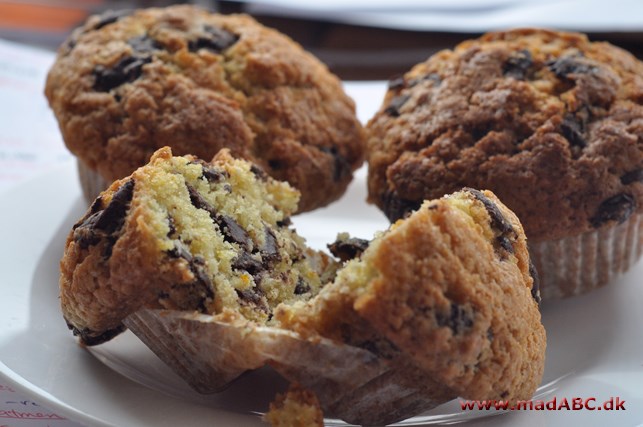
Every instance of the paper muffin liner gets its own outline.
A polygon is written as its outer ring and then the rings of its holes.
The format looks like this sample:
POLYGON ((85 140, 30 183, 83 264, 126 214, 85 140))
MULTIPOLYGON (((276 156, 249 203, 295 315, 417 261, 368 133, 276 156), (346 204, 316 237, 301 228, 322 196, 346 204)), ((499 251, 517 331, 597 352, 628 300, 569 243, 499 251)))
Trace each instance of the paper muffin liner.
POLYGON ((340 418, 351 423, 368 425, 392 423, 431 409, 456 397, 452 390, 435 382, 405 360, 385 360, 366 350, 332 341, 318 336, 307 339, 292 331, 269 326, 258 326, 242 319, 220 321, 211 316, 175 311, 145 309, 130 315, 125 322, 126 326, 146 344, 153 352, 198 392, 209 393, 220 391, 244 372, 268 365, 289 381, 298 383, 316 394, 326 415, 340 418))
POLYGON ((625 272, 637 262, 643 250, 643 223, 641 214, 634 214, 626 221, 616 226, 604 227, 594 231, 558 240, 530 243, 529 247, 530 257, 536 268, 540 279, 540 290, 542 299, 554 299, 583 294, 606 284, 625 272))
POLYGON ((101 192, 107 188, 112 183, 107 181, 96 171, 87 166, 81 159, 77 159, 77 166, 80 184, 84 197, 88 204, 91 204, 101 192))

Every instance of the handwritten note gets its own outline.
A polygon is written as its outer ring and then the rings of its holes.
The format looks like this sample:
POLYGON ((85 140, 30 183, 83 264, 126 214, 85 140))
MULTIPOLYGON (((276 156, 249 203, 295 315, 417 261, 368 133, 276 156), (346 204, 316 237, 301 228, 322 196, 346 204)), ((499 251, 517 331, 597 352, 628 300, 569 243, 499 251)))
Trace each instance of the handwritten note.
POLYGON ((12 387, 8 385, 0 383, 0 427, 81 427, 81 425, 71 421, 41 406, 36 402, 22 395, 12 387))
POLYGON ((8 188, 23 180, 42 172, 49 170, 60 163, 71 159, 71 155, 64 146, 53 114, 49 108, 43 92, 47 72, 54 59, 54 53, 0 40, 0 191, 8 188))

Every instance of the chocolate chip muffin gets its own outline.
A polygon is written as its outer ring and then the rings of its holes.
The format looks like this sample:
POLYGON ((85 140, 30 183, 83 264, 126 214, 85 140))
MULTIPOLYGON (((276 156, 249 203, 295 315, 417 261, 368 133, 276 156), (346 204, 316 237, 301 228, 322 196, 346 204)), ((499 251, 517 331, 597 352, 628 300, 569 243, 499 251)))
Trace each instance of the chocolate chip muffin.
POLYGON ((174 6, 166 8, 113 12, 91 17, 61 47, 47 78, 45 93, 54 112, 67 147, 78 157, 82 185, 89 201, 112 181, 128 175, 148 161, 153 152, 164 146, 171 146, 174 152, 210 159, 222 148, 229 148, 234 155, 246 158, 261 166, 270 176, 287 181, 302 193, 299 210, 305 211, 329 204, 343 193, 364 156, 363 130, 355 115, 354 103, 343 91, 340 81, 319 61, 286 36, 261 25, 246 15, 221 16, 192 6, 174 6))
POLYGON ((339 270, 333 283, 326 285, 312 301, 277 306, 276 317, 282 326, 304 333, 313 329, 323 336, 363 348, 394 362, 401 355, 407 356, 430 378, 454 394, 469 399, 496 399, 517 400, 530 399, 542 379, 546 341, 538 306, 540 299, 538 284, 530 264, 525 235, 517 217, 490 192, 466 189, 440 199, 426 202, 407 218, 398 221, 366 247, 363 241, 340 236, 340 244, 332 245, 333 249, 354 246, 354 257, 339 270))
POLYGON ((85 216, 78 221, 69 235, 61 265, 60 291, 63 314, 69 326, 85 345, 95 345, 110 339, 123 330, 123 320, 130 314, 142 308, 159 308, 206 313, 219 313, 229 309, 259 323, 265 323, 278 303, 310 298, 320 290, 321 282, 316 255, 306 249, 303 241, 289 226, 289 215, 296 210, 298 193, 287 184, 273 180, 254 164, 232 158, 224 149, 208 164, 190 156, 173 157, 169 148, 162 148, 152 157, 151 163, 112 185, 96 199, 85 216))
POLYGON ((643 244, 640 218, 643 206, 643 64, 628 53, 607 43, 589 42, 584 35, 541 30, 524 29, 490 34, 461 44, 453 50, 439 52, 404 75, 391 81, 382 107, 368 124, 369 199, 394 220, 419 207, 425 199, 435 198, 466 186, 490 189, 519 216, 529 238, 533 261, 541 275, 543 298, 574 295, 604 284, 616 275, 625 271, 639 258, 643 244))
POLYGON ((316 394, 324 413, 358 425, 383 425, 405 419, 461 396, 470 399, 529 399, 542 379, 546 339, 538 308, 539 293, 530 266, 524 233, 516 217, 490 193, 470 189, 426 204, 422 208, 369 241, 341 234, 330 250, 345 263, 314 298, 286 300, 273 309, 271 321, 261 325, 229 310, 213 315, 174 310, 140 310, 127 317, 126 323, 138 337, 196 389, 203 392, 215 392, 246 371, 268 364, 288 380, 316 394))
POLYGON ((63 315, 68 325, 85 345, 97 345, 114 337, 126 327, 199 392, 216 392, 247 371, 270 365, 288 380, 315 393, 324 411, 352 423, 371 425, 393 423, 461 396, 474 399, 529 399, 542 377, 546 339, 537 306, 538 290, 530 271, 525 237, 519 222, 491 193, 468 190, 430 203, 369 241, 342 235, 330 248, 340 261, 309 249, 289 224, 289 215, 296 210, 298 192, 287 184, 272 179, 249 161, 234 159, 225 149, 208 164, 192 156, 173 156, 168 147, 155 152, 150 163, 115 183, 99 196, 70 232, 61 264, 60 292, 63 315))

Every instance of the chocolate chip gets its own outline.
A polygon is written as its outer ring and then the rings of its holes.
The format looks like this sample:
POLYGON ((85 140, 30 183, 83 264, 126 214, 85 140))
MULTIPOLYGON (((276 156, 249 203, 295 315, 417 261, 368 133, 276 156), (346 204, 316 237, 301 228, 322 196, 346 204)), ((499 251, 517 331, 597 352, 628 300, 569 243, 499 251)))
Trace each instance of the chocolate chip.
POLYGON ((142 75, 142 69, 144 65, 151 62, 151 57, 140 57, 133 56, 129 57, 125 57, 120 60, 111 68, 107 68, 101 65, 96 66, 93 72, 95 79, 93 87, 95 91, 107 92, 123 84, 135 81, 142 75))
POLYGON ((208 212, 212 218, 217 217, 217 213, 214 208, 195 188, 190 185, 186 183, 186 186, 192 205, 198 209, 202 209, 208 212))
POLYGON ((438 312, 435 316, 438 326, 443 327, 449 327, 455 335, 473 326, 473 317, 466 308, 452 302, 450 308, 450 313, 446 315, 438 312))
POLYGON ((281 220, 276 222, 276 225, 281 228, 283 227, 287 227, 293 224, 290 217, 286 217, 281 220))
POLYGON ((93 346, 101 344, 110 340, 121 333, 125 330, 125 325, 120 325, 114 328, 103 331, 97 335, 95 331, 85 328, 79 329, 73 326, 67 321, 67 326, 72 332, 74 336, 79 336, 82 343, 87 346, 93 346))
POLYGON ((577 116, 571 114, 567 114, 564 118, 561 124, 561 132, 562 134, 572 146, 577 146, 582 148, 587 145, 583 135, 585 126, 584 122, 577 119, 577 116))
POLYGON ((170 216, 167 216, 167 218, 169 230, 167 234, 167 237, 171 237, 170 238, 176 234, 177 230, 176 228, 174 219, 170 216))
POLYGON ((170 257, 177 258, 182 258, 191 263, 193 258, 188 248, 180 241, 176 241, 173 249, 169 250, 166 252, 170 257))
POLYGON ((254 276, 263 271, 264 267, 262 263, 254 258, 248 252, 242 251, 234 260, 232 264, 232 268, 236 270, 241 270, 245 271, 254 276))
POLYGON ((338 151, 337 147, 318 147, 323 152, 329 154, 333 157, 333 181, 338 182, 349 176, 350 176, 352 170, 350 164, 346 158, 338 151))
POLYGON ((194 275, 196 279, 196 281, 203 285, 205 289, 207 297, 211 298, 213 297, 212 284, 209 276, 207 272, 205 260, 199 255, 193 257, 192 261, 190 263, 190 268, 194 275))
MULTIPOLYGON (((103 239, 107 237, 106 256, 111 255, 111 248, 116 240, 115 236, 122 227, 124 223, 125 216, 132 198, 133 197, 134 181, 131 179, 127 181, 114 193, 110 202, 105 209, 97 211, 85 218, 74 226, 73 239, 84 249, 98 243, 103 239)), ((95 201, 90 209, 90 212, 99 209, 102 203, 95 201)))
POLYGON ((108 205, 103 211, 100 217, 96 223, 95 228, 100 229, 108 233, 111 233, 119 229, 123 225, 125 216, 133 196, 134 186, 134 180, 130 179, 123 184, 113 195, 111 200, 108 205))
POLYGON ((132 10, 128 9, 114 11, 113 10, 109 10, 99 15, 99 21, 93 26, 92 30, 97 30, 102 28, 117 21, 122 18, 128 16, 132 14, 132 10))
POLYGON ((588 74, 596 69, 596 67, 583 62, 579 55, 570 55, 548 62, 547 65, 552 72, 558 77, 562 79, 569 79, 569 75, 582 74, 588 74))
POLYGON ((529 262, 529 273, 533 280, 533 286, 532 284, 531 295, 538 305, 541 303, 540 288, 540 283, 539 276, 534 264, 533 264, 531 260, 529 262))
POLYGON ((224 240, 230 243, 237 243, 244 249, 249 250, 251 247, 252 240, 246 231, 231 217, 224 215, 219 215, 211 204, 193 187, 186 183, 186 184, 191 202, 196 208, 206 210, 215 223, 217 224, 224 237, 224 240))
POLYGON ((407 86, 404 77, 405 76, 399 76, 389 80, 388 85, 388 89, 390 90, 394 90, 401 89, 407 86))
POLYGON ((506 219, 496 204, 479 191, 471 188, 463 188, 463 191, 466 191, 470 193, 479 201, 483 204, 489 215, 491 222, 491 228, 496 232, 496 245, 510 253, 514 253, 514 250, 512 242, 516 240, 517 234, 510 222, 506 220, 506 219))
POLYGON ((427 75, 409 80, 406 84, 407 87, 413 87, 420 83, 424 81, 429 81, 431 82, 433 86, 437 86, 442 83, 442 79, 440 75, 436 73, 429 73, 427 75))
POLYGON ((494 338, 494 334, 492 329, 490 326, 487 331, 487 340, 491 342, 494 338))
POLYGON ((255 177, 261 181, 265 182, 269 179, 269 175, 266 173, 264 169, 257 165, 253 163, 251 166, 250 170, 255 176, 255 177))
POLYGON ((407 200, 398 197, 396 192, 392 191, 387 191, 382 197, 383 210, 389 221, 393 222, 406 216, 420 207, 423 201, 419 200, 407 200))
POLYGON ((298 281, 295 287, 294 292, 295 295, 301 295, 310 292, 311 288, 309 284, 305 282, 303 278, 299 277, 298 281))
POLYGON ((278 262, 281 258, 278 245, 277 240, 272 230, 266 227, 264 232, 265 236, 265 242, 261 250, 262 259, 266 262, 271 263, 278 262))
POLYGON ((503 75, 507 77, 512 77, 519 80, 524 80, 533 64, 533 59, 531 53, 527 50, 521 50, 509 56, 503 67, 503 75))
POLYGON ((637 207, 635 199, 631 195, 622 193, 614 196, 601 203, 596 214, 590 221, 593 227, 597 228, 609 222, 614 221, 620 224, 624 222, 633 214, 637 207))
POLYGON ((343 262, 359 257, 368 247, 370 243, 368 240, 356 238, 350 238, 343 240, 337 240, 333 243, 328 245, 327 246, 332 254, 343 262))
POLYGON ((218 224, 221 231, 224 236, 224 240, 232 243, 236 243, 246 250, 250 249, 252 241, 247 232, 231 217, 224 215, 220 215, 215 218, 215 222, 218 224))
POLYGON ((643 169, 637 169, 632 171, 628 172, 621 177, 621 183, 624 185, 628 185, 637 182, 643 182, 643 169))
POLYGON ((150 37, 146 34, 140 36, 132 38, 128 40, 128 44, 133 48, 136 53, 143 54, 149 54, 156 50, 162 49, 162 45, 154 39, 150 37))
POLYGON ((395 97, 391 100, 389 104, 384 111, 387 114, 393 117, 399 117, 400 115, 399 109, 407 102, 411 95, 401 95, 395 97))
POLYGON ((509 392, 507 391, 503 391, 500 395, 501 398, 504 399, 509 396, 509 392))
POLYGON ((258 287, 248 289, 240 290, 235 290, 242 303, 254 305, 258 309, 267 313, 269 313, 270 309, 267 304, 262 289, 258 287))
POLYGON ((239 36, 217 27, 206 25, 204 28, 204 35, 194 40, 188 42, 188 48, 191 52, 195 52, 201 49, 204 49, 219 53, 236 43, 239 39, 239 36))
POLYGON ((215 168, 207 166, 203 166, 202 170, 202 174, 209 183, 215 183, 219 182, 223 180, 229 176, 227 171, 215 169, 215 168))

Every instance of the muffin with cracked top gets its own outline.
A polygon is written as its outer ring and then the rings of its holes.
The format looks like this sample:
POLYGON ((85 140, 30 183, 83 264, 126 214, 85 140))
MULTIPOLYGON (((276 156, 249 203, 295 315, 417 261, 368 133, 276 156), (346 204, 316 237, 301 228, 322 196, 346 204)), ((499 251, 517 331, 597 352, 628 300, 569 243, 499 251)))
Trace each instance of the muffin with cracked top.
POLYGON ((519 216, 530 242, 532 259, 540 275, 542 298, 562 297, 578 294, 603 285, 635 263, 643 250, 642 215, 643 209, 643 64, 625 51, 606 43, 590 42, 584 35, 533 29, 489 33, 479 39, 464 42, 452 50, 440 52, 391 82, 382 107, 368 124, 369 199, 394 220, 417 208, 423 200, 438 197, 466 186, 490 189, 519 216))
POLYGON ((112 12, 90 17, 84 25, 76 30, 59 50, 57 58, 48 75, 45 92, 57 119, 66 145, 78 158, 82 185, 88 200, 92 200, 114 180, 128 175, 147 162, 155 150, 170 145, 176 154, 191 154, 201 158, 211 158, 222 148, 229 148, 234 155, 244 157, 259 165, 272 177, 287 181, 301 192, 300 211, 308 211, 328 204, 341 196, 364 157, 364 132, 355 115, 354 103, 343 91, 340 81, 318 60, 286 36, 263 26, 246 15, 217 15, 192 6, 175 6, 166 8, 112 12))

